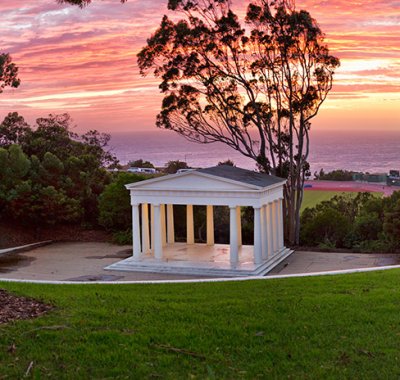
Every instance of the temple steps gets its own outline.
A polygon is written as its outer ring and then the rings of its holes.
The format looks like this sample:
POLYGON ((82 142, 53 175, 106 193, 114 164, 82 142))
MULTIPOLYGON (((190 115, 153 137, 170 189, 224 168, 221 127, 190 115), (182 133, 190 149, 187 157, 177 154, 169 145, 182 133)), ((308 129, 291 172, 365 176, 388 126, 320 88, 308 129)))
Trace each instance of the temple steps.
POLYGON ((210 262, 178 261, 158 261, 154 259, 146 258, 146 260, 138 260, 131 257, 113 264, 104 268, 107 270, 135 272, 146 272, 170 274, 199 276, 204 277, 238 277, 261 276, 266 274, 282 261, 294 252, 288 248, 284 248, 278 252, 271 258, 258 265, 251 263, 242 263, 235 267, 230 266, 226 263, 210 262))

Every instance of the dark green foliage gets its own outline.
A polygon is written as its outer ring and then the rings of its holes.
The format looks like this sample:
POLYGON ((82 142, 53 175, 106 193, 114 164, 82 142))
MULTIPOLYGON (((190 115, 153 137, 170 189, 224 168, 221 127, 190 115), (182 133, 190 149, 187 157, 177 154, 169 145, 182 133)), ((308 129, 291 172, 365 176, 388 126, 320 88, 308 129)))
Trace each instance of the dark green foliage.
POLYGON ((70 132, 71 120, 68 114, 50 115, 46 118, 37 119, 36 126, 31 128, 18 113, 10 113, 0 126, 0 218, 4 220, 12 220, 18 223, 31 225, 37 228, 44 225, 66 223, 97 224, 98 212, 98 198, 105 186, 109 181, 109 175, 103 166, 115 161, 115 157, 106 149, 110 136, 92 130, 81 136, 70 132))
POLYGON ((395 252, 397 248, 396 243, 390 240, 388 240, 383 237, 384 238, 382 238, 378 240, 368 240, 362 241, 357 245, 355 246, 355 250, 362 252, 369 253, 390 253, 395 252))
POLYGON ((226 165, 235 167, 236 166, 234 162, 232 161, 234 160, 228 159, 227 160, 219 162, 218 163, 217 165, 220 166, 226 165))
POLYGON ((350 223, 348 219, 338 211, 330 207, 326 207, 313 215, 309 222, 302 225, 302 242, 307 245, 314 246, 323 243, 329 243, 338 247, 342 246, 350 225, 350 223))
POLYGON ((130 173, 117 173, 113 182, 106 186, 99 199, 99 224, 113 232, 122 231, 124 232, 132 227, 132 223, 130 197, 129 191, 125 187, 126 184, 137 182, 149 178, 141 175, 130 173))
POLYGON ((143 159, 139 159, 134 161, 129 162, 129 166, 131 167, 146 168, 155 168, 153 164, 152 163, 148 161, 144 161, 143 159))
POLYGON ((24 224, 33 224, 37 226, 65 222, 78 222, 84 213, 78 200, 70 197, 62 186, 62 177, 64 169, 62 162, 55 156, 47 152, 41 163, 34 155, 31 160, 18 145, 11 145, 8 149, 0 148, 0 212, 1 218, 18 221, 24 224))
POLYGON ((176 173, 179 169, 188 169, 189 167, 186 162, 185 162, 177 160, 173 161, 169 161, 166 165, 164 171, 164 172, 168 174, 172 174, 176 173))
POLYGON ((321 169, 319 173, 315 172, 314 175, 314 179, 317 180, 321 180, 342 181, 352 181, 353 179, 353 172, 345 170, 334 170, 330 172, 325 173, 323 169, 321 169))
POLYGON ((13 144, 20 144, 30 129, 28 124, 25 122, 24 118, 16 112, 8 114, 0 125, 0 147, 7 147, 13 144))
POLYGON ((324 201, 312 208, 306 208, 303 212, 301 220, 302 225, 301 234, 301 244, 309 246, 320 246, 334 248, 349 248, 365 252, 392 252, 400 248, 400 192, 395 192, 391 197, 381 198, 368 193, 360 193, 355 197, 347 195, 334 196, 330 201, 324 201))
POLYGON ((355 217, 353 228, 353 232, 355 236, 357 241, 368 240, 377 240, 382 230, 383 224, 382 226, 382 221, 376 213, 372 213, 368 214, 364 213, 355 217))
POLYGON ((397 245, 399 245, 400 237, 400 200, 397 200, 390 208, 386 210, 384 218, 384 224, 383 226, 384 232, 389 239, 394 242, 397 242, 397 245))
POLYGON ((124 231, 118 231, 113 233, 112 240, 113 243, 119 245, 131 245, 132 243, 132 231, 130 227, 129 229, 128 229, 124 231))
POLYGON ((9 87, 16 88, 20 86, 20 80, 18 76, 18 67, 13 63, 10 55, 6 53, 1 53, 0 56, 0 93, 2 93, 5 87, 9 87))

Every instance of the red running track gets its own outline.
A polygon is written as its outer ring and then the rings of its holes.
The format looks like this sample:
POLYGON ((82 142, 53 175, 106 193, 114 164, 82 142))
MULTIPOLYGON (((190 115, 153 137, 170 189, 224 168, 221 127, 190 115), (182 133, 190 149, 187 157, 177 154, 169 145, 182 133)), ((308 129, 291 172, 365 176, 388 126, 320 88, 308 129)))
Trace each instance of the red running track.
POLYGON ((312 187, 305 188, 306 191, 311 191, 315 190, 324 191, 338 191, 361 192, 378 192, 382 193, 386 196, 390 196, 394 191, 400 191, 400 187, 390 186, 379 184, 365 183, 361 182, 345 181, 311 181, 305 181, 305 185, 311 185, 312 187))

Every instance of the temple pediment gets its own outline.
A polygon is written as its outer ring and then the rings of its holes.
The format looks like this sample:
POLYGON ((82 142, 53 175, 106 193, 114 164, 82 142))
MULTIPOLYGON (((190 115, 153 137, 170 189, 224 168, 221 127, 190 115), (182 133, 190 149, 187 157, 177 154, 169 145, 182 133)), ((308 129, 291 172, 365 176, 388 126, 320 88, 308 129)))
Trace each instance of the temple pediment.
POLYGON ((205 191, 257 191, 283 184, 284 180, 280 178, 268 175, 234 167, 221 166, 212 168, 200 169, 177 174, 160 177, 149 180, 127 185, 127 189, 156 190, 182 190, 205 191))

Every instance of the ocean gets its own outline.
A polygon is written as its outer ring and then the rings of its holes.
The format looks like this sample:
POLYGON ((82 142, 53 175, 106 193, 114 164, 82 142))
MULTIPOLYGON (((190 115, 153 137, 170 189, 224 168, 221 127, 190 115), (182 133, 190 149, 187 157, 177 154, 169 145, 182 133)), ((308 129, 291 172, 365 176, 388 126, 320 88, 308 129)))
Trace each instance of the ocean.
MULTIPOLYGON (((385 173, 392 169, 400 170, 400 132, 377 132, 319 131, 311 131, 311 145, 309 161, 312 173, 322 168, 326 171, 341 169, 374 173, 385 173)), ((148 160, 158 167, 164 166, 169 160, 177 160, 186 161, 191 167, 206 167, 213 166, 228 159, 233 160, 237 166, 250 169, 255 169, 254 162, 222 143, 202 144, 190 142, 173 132, 155 129, 151 131, 136 132, 113 133, 110 145, 113 151, 123 164, 138 159, 148 160)))

